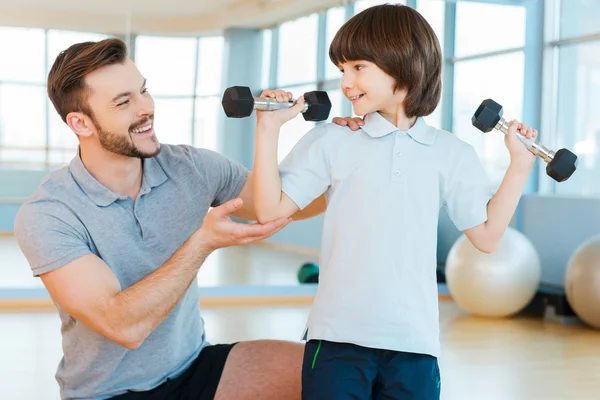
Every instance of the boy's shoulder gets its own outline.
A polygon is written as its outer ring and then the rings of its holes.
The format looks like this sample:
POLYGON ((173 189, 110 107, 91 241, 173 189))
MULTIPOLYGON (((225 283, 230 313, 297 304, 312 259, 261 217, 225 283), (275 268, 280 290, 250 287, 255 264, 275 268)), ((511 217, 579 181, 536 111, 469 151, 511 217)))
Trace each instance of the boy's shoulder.
POLYGON ((304 135, 301 141, 305 143, 324 145, 326 146, 330 144, 335 143, 348 137, 356 134, 356 132, 347 127, 338 125, 334 123, 321 123, 314 127, 304 135))
POLYGON ((349 135, 351 135, 356 132, 352 130, 346 126, 341 126, 335 123, 331 122, 330 123, 326 123, 315 126, 315 130, 320 130, 321 135, 327 135, 328 138, 343 137, 349 135))
POLYGON ((454 133, 433 127, 430 126, 429 129, 432 129, 435 136, 435 147, 437 147, 436 154, 443 154, 442 158, 448 162, 455 162, 461 159, 472 159, 471 155, 476 153, 475 148, 468 142, 462 139, 454 133))

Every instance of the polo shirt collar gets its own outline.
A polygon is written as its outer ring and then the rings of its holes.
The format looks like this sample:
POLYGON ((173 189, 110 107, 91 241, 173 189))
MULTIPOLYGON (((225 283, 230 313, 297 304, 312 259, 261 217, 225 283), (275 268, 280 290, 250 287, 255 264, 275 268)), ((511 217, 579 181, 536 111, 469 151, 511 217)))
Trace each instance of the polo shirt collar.
MULTIPOLYGON (((99 206, 104 207, 109 205, 122 197, 110 190, 94 178, 85 167, 80 156, 80 151, 78 147, 77 154, 70 163, 69 169, 73 177, 78 184, 87 196, 99 206)), ((167 176, 155 157, 144 159, 142 186, 140 191, 140 195, 148 193, 150 189, 158 186, 167 180, 167 176)))
MULTIPOLYGON (((391 133, 399 130, 396 126, 383 117, 379 112, 369 113, 365 118, 365 123, 361 128, 370 136, 375 138, 382 137, 391 133)), ((415 124, 407 131, 400 131, 409 135, 416 141, 422 144, 429 145, 434 144, 435 136, 434 130, 427 125, 422 117, 417 117, 415 124)))

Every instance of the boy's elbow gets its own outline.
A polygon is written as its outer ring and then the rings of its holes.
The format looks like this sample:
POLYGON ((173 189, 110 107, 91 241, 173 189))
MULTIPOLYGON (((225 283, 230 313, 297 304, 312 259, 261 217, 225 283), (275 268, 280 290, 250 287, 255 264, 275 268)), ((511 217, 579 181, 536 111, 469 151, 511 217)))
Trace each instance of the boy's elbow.
POLYGON ((489 254, 493 253, 497 248, 499 244, 500 241, 495 239, 495 238, 490 237, 487 237, 483 238, 479 238, 479 240, 475 240, 471 243, 480 251, 484 253, 489 254))
POLYGON ((497 248, 497 244, 496 244, 482 243, 484 244, 479 244, 474 246, 480 251, 484 253, 489 254, 493 253, 497 248))
POLYGON ((268 222, 273 219, 269 212, 264 210, 255 209, 255 213, 256 219, 259 224, 264 224, 268 222))

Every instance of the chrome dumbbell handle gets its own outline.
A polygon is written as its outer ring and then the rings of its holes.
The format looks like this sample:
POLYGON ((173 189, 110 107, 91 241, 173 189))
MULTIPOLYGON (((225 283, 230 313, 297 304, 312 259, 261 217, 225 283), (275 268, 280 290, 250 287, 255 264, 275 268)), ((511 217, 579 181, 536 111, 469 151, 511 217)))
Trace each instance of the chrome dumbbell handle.
MULTIPOLYGON (((520 140, 527 148, 530 152, 537 156, 541 158, 547 163, 551 162, 555 155, 554 151, 550 150, 540 143, 533 138, 529 139, 517 132, 517 136, 520 140)), ((508 123, 502 116, 497 124, 495 128, 499 130, 505 134, 508 134, 508 123)))

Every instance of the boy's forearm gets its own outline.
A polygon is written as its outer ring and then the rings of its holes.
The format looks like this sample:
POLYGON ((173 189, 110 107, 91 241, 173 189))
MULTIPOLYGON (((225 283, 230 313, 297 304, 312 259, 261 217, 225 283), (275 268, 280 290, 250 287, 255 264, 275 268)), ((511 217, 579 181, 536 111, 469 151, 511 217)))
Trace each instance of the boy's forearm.
POLYGON ((511 163, 498 190, 488 204, 487 208, 488 214, 488 219, 485 225, 485 239, 484 247, 495 249, 500 241, 514 214, 527 181, 532 166, 521 166, 511 163))
POLYGON ((253 177, 253 187, 255 210, 257 220, 261 223, 280 217, 278 210, 279 210, 281 201, 281 181, 279 173, 278 158, 277 154, 278 150, 278 139, 279 133, 276 128, 265 126, 257 125, 253 177))

